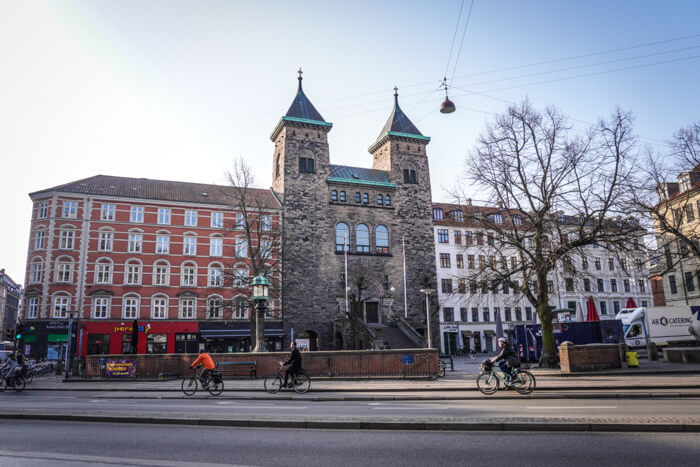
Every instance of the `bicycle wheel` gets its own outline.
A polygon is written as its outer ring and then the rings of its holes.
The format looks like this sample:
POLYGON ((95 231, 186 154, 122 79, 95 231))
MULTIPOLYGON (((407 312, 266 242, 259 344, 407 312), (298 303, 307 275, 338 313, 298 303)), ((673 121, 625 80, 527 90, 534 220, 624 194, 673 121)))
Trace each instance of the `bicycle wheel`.
POLYGON ((212 380, 209 382, 208 389, 207 387, 208 391, 211 395, 217 396, 221 394, 224 389, 224 383, 222 379, 219 383, 217 383, 212 380))
POLYGON ((282 377, 278 374, 274 374, 266 377, 264 383, 264 387, 267 392, 271 394, 274 394, 278 392, 282 386, 283 382, 282 377))
POLYGON ((439 362, 439 369, 438 376, 441 377, 445 377, 446 373, 446 364, 441 359, 439 362))
POLYGON ((306 393, 310 387, 310 379, 307 375, 303 374, 297 374, 294 383, 294 391, 300 394, 306 393))
POLYGON ((20 392, 24 390, 26 385, 26 383, 25 378, 21 375, 15 375, 14 378, 14 389, 16 392, 20 392))
POLYGON ((25 376, 25 379, 28 384, 31 384, 33 380, 34 375, 34 371, 31 369, 29 370, 28 370, 25 376))
POLYGON ((192 396, 197 391, 198 385, 197 378, 194 374, 190 377, 182 380, 181 387, 183 393, 187 396, 192 396))
POLYGON ((524 371, 520 371, 518 377, 522 380, 522 384, 517 384, 514 386, 517 392, 521 394, 528 394, 534 391, 536 384, 534 376, 527 370, 522 370, 524 371))
POLYGON ((488 395, 494 394, 499 388, 499 381, 497 377, 493 374, 489 372, 482 372, 477 378, 477 387, 483 394, 488 395))

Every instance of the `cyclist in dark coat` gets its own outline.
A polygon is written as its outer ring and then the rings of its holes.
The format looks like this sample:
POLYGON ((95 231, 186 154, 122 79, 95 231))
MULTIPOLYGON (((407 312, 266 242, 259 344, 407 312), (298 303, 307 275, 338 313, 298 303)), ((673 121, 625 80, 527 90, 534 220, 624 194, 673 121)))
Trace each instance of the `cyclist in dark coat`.
POLYGON ((498 339, 499 352, 491 360, 492 362, 496 362, 505 375, 506 383, 509 383, 512 375, 512 368, 519 365, 519 357, 512 344, 508 343, 506 337, 502 337, 498 339))
POLYGON ((301 361, 302 359, 300 351, 296 348, 296 341, 291 341, 293 342, 290 344, 291 352, 289 359, 282 365, 290 365, 285 373, 284 387, 290 387, 288 384, 289 377, 298 374, 302 370, 301 361))

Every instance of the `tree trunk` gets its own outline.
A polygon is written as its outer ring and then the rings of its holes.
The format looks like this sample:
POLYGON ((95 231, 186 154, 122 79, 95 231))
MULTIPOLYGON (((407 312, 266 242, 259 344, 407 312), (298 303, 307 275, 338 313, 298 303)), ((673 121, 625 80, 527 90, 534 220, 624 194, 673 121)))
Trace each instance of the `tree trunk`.
POLYGON ((536 309, 541 322, 542 348, 542 354, 539 362, 539 366, 545 368, 558 368, 558 360, 555 351, 555 346, 553 334, 553 324, 552 326, 553 315, 550 309, 548 298, 549 291, 547 284, 547 275, 546 271, 540 271, 537 276, 538 277, 537 286, 537 305, 536 309))

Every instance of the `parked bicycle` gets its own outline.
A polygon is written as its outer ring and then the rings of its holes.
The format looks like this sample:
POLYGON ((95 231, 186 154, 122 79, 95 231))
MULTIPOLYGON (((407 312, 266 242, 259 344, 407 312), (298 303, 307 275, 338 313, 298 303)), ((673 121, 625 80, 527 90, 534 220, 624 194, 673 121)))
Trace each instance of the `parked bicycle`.
MULTIPOLYGON (((270 394, 274 394, 284 387, 284 376, 281 372, 282 365, 280 365, 280 369, 265 378, 264 385, 265 390, 270 394)), ((291 377, 291 383, 294 391, 300 394, 306 393, 309 390, 311 381, 309 376, 308 376, 303 369, 291 377)))
POLYGON ((516 368, 511 368, 512 374, 510 382, 506 382, 505 374, 488 359, 482 362, 481 367, 481 372, 477 377, 477 387, 484 395, 491 395, 498 391, 501 382, 506 389, 514 389, 521 394, 528 394, 534 391, 536 384, 535 378, 529 371, 516 368))
POLYGON ((25 380, 27 384, 31 384, 33 380, 35 373, 35 367, 33 361, 26 361, 21 367, 21 373, 25 380))
MULTIPOLYGON (((212 395, 217 396, 221 394, 224 389, 224 385, 222 373, 213 369, 210 373, 205 376, 207 383, 206 387, 202 387, 202 390, 206 390, 212 395)), ((186 396, 191 396, 195 394, 202 382, 195 368, 193 368, 191 376, 182 380, 181 389, 186 396)))
POLYGON ((9 367, 3 368, 0 372, 0 392, 11 387, 17 392, 20 392, 24 390, 26 385, 26 382, 23 376, 16 370, 13 376, 8 377, 6 376, 9 372, 9 367))

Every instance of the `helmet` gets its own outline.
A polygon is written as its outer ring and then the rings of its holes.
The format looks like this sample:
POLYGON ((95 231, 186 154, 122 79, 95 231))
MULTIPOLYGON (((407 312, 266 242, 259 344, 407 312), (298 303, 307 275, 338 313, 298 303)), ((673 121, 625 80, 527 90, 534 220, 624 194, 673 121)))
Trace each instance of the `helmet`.
POLYGON ((501 342, 505 344, 507 341, 508 340, 504 337, 500 337, 499 339, 498 337, 498 342, 501 342))

